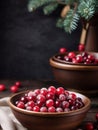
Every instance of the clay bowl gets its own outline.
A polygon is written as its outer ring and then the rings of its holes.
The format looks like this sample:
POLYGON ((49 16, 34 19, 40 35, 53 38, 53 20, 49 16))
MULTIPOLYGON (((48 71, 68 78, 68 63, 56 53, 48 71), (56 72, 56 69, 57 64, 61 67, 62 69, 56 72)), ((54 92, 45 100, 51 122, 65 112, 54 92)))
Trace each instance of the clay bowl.
POLYGON ((86 116, 87 113, 90 107, 91 102, 90 99, 83 95, 78 93, 74 93, 78 96, 81 97, 85 105, 81 108, 77 110, 75 110, 68 112, 62 112, 58 113, 54 112, 55 113, 43 112, 35 112, 22 109, 18 108, 14 105, 16 100, 20 98, 20 97, 26 93, 26 91, 24 92, 22 92, 15 94, 11 97, 10 96, 9 105, 10 107, 15 116, 18 120, 24 127, 28 128, 28 130, 71 130, 75 128, 82 123, 82 122, 86 116))
MULTIPOLYGON (((50 61, 50 65, 52 68, 55 80, 65 86, 67 89, 79 92, 83 94, 94 94, 98 93, 98 64, 86 64, 80 63, 76 64, 63 61, 57 58, 58 55, 62 56, 64 54, 58 54, 54 55, 54 56, 50 58, 49 63, 50 61)), ((98 53, 90 52, 88 53, 93 54, 98 60, 98 53)), ((66 55, 68 54, 67 52, 66 55)), ((77 51, 76 53, 78 53, 77 51)))

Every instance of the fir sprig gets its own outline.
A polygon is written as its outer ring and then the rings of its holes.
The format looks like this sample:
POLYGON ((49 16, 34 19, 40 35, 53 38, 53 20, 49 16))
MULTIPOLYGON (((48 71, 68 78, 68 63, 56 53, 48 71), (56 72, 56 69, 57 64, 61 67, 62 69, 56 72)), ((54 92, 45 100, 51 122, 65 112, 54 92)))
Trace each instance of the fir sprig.
POLYGON ((84 18, 87 22, 88 21, 92 18, 95 13, 98 13, 98 0, 29 0, 28 5, 28 9, 29 11, 33 11, 42 6, 43 6, 43 10, 45 15, 49 15, 51 13, 55 10, 56 10, 59 5, 59 4, 66 5, 64 6, 69 5, 70 7, 70 9, 67 14, 63 17, 61 16, 57 21, 57 22, 56 26, 64 29, 65 31, 70 33, 76 29, 78 25, 78 22, 80 18, 84 18))
POLYGON ((57 8, 59 4, 55 2, 53 3, 51 3, 43 8, 44 14, 48 15, 54 11, 55 9, 56 11, 56 7, 57 8))
POLYGON ((80 16, 76 13, 73 12, 75 11, 71 9, 68 13, 63 23, 64 25, 64 30, 69 33, 70 33, 76 29, 78 25, 79 17, 80 16))
POLYGON ((78 8, 78 12, 80 15, 81 16, 87 20, 88 20, 94 15, 95 11, 95 1, 93 0, 88 0, 90 1, 86 0, 81 0, 83 1, 79 4, 78 8))

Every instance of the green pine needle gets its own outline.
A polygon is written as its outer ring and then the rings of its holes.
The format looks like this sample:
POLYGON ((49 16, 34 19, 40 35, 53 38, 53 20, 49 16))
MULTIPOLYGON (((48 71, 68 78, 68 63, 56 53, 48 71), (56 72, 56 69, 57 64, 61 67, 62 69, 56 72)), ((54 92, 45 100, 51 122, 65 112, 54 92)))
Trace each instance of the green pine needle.
POLYGON ((55 2, 56 3, 51 3, 43 8, 43 10, 45 15, 49 15, 51 13, 57 8, 59 4, 55 2))
POLYGON ((75 11, 71 9, 68 13, 65 19, 63 25, 64 23, 64 30, 69 33, 70 33, 76 29, 78 25, 79 17, 80 16, 76 13, 73 12, 75 11))
POLYGON ((89 0, 83 0, 85 1, 81 0, 83 1, 79 4, 78 8, 78 12, 81 16, 87 20, 88 20, 94 15, 95 11, 95 2, 96 1, 92 0, 87 1, 89 0))

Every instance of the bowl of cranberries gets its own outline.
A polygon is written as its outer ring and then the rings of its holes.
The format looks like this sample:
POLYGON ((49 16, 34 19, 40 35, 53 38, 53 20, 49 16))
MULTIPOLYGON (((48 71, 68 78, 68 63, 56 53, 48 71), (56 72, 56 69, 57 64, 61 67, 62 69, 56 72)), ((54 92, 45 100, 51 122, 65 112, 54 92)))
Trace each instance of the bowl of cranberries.
POLYGON ((82 94, 75 92, 66 90, 62 87, 48 86, 50 87, 31 90, 23 91, 13 95, 13 96, 10 97, 9 104, 10 107, 15 116, 21 124, 29 130, 71 130, 75 128, 81 124, 90 108, 91 103, 90 99, 82 94))
POLYGON ((96 80, 98 76, 98 53, 96 52, 73 52, 73 51, 71 52, 59 53, 53 56, 49 59, 50 65, 51 66, 53 71, 54 77, 56 80, 57 81, 68 88, 68 89, 77 91, 78 92, 85 94, 94 94, 98 93, 98 80, 96 80))

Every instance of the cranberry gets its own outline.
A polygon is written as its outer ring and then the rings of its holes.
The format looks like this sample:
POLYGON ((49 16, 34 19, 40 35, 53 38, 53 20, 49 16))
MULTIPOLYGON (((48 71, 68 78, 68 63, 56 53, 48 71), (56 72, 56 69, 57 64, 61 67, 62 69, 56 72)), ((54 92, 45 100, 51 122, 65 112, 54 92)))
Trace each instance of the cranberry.
POLYGON ((61 106, 61 101, 60 100, 56 100, 54 104, 54 105, 56 108, 61 106))
POLYGON ((67 56, 64 56, 64 60, 67 62, 71 62, 73 60, 67 56))
POLYGON ((87 122, 85 126, 85 129, 88 130, 94 130, 94 126, 92 122, 87 122))
POLYGON ((85 48, 84 44, 79 44, 78 49, 80 51, 84 51, 85 49, 85 48))
POLYGON ((64 53, 68 50, 67 49, 63 47, 62 48, 61 47, 59 51, 60 53, 64 53))
POLYGON ((40 94, 40 89, 35 89, 34 92, 36 95, 40 94))
POLYGON ((77 55, 76 58, 77 63, 82 63, 83 59, 81 55, 77 55))
POLYGON ((48 106, 48 112, 55 112, 56 111, 54 106, 50 106, 49 108, 48 106))
POLYGON ((44 95, 40 94, 38 96, 37 94, 37 98, 36 96, 37 100, 39 100, 41 102, 45 102, 46 99, 44 95))
POLYGON ((15 85, 14 85, 10 87, 10 91, 14 93, 18 92, 19 88, 15 85))
POLYGON ((66 93, 65 92, 64 88, 62 87, 58 87, 56 91, 57 96, 58 95, 66 93))
POLYGON ((47 93, 47 89, 46 88, 42 88, 40 91, 40 94, 44 95, 45 97, 47 93))
POLYGON ((30 101, 26 104, 29 106, 33 108, 35 105, 34 101, 30 101))
POLYGON ((96 117, 95 115, 97 122, 98 120, 98 113, 96 113, 96 117))
POLYGON ((45 103, 39 100, 36 101, 37 106, 42 107, 44 104, 45 103))
POLYGON ((25 102, 23 103, 27 103, 27 101, 28 101, 26 96, 22 96, 24 97, 21 97, 20 101, 25 102))
POLYGON ((54 106, 54 101, 51 99, 50 99, 46 101, 46 106, 49 107, 54 106))
POLYGON ((25 104, 21 101, 17 103, 17 107, 23 109, 25 108, 25 104))
POLYGON ((41 111, 40 110, 39 106, 34 106, 33 109, 33 111, 37 112, 41 111))
POLYGON ((73 58, 77 55, 73 52, 69 52, 68 55, 68 57, 72 59, 73 58))
POLYGON ((47 93, 46 98, 47 99, 53 99, 54 100, 55 99, 55 95, 52 93, 47 93))
POLYGON ((63 109, 68 108, 69 108, 69 104, 70 105, 68 101, 63 101, 62 104, 63 109))
POLYGON ((40 108, 40 112, 47 112, 48 111, 47 107, 44 107, 44 106, 40 108))
POLYGON ((4 91, 6 88, 4 84, 0 84, 0 91, 4 91))
POLYGON ((66 100, 66 98, 65 94, 60 94, 59 97, 60 101, 62 101, 66 100))
POLYGON ((63 109, 61 107, 57 107, 56 110, 56 112, 63 112, 63 109))
POLYGON ((56 92, 56 88, 54 86, 50 86, 48 89, 48 92, 51 93, 55 94, 56 92))
POLYGON ((18 87, 22 86, 21 85, 21 83, 22 82, 19 81, 15 82, 15 85, 18 87))

